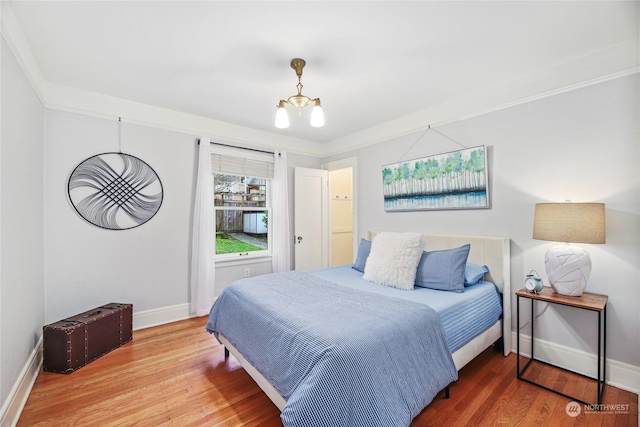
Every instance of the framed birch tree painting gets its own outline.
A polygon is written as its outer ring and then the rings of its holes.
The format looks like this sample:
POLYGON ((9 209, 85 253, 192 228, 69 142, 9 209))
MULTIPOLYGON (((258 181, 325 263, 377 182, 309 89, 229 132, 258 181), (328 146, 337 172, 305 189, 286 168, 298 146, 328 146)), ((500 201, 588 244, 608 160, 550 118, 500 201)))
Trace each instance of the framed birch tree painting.
POLYGON ((392 212, 397 211, 464 209, 476 209, 489 208, 489 192, 487 174, 486 146, 478 146, 455 151, 383 166, 382 171, 384 203, 385 211, 392 212))

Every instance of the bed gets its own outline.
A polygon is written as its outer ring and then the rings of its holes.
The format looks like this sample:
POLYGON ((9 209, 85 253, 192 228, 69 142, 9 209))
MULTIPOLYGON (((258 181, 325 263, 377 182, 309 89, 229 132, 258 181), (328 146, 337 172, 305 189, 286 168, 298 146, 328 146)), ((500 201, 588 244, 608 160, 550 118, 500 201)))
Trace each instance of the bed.
MULTIPOLYGON (((261 276, 250 282, 239 281, 243 287, 257 293, 254 298, 224 291, 213 306, 207 328, 241 364, 282 413, 283 425, 406 425, 444 388, 457 379, 457 371, 487 348, 501 340, 505 357, 511 350, 510 265, 510 242, 509 238, 422 234, 425 252, 456 248, 469 243, 468 262, 487 266, 489 270, 481 282, 492 288, 502 304, 497 317, 468 336, 456 341, 458 332, 469 329, 455 315, 447 312, 448 303, 435 301, 436 311, 424 305, 424 301, 434 301, 434 295, 453 293, 434 290, 404 291, 369 283, 362 274, 347 266, 304 272, 295 272, 261 276), (335 330, 340 337, 328 347, 325 341, 314 341, 325 329, 335 330), (289 294, 306 285, 309 300, 294 300, 289 294), (366 355, 353 356, 343 343, 351 343, 366 355), (269 310, 282 317, 253 320, 269 310), (377 326, 378 319, 397 319, 397 324, 377 326), (262 300, 274 299, 271 308, 261 308, 262 300), (234 313, 234 320, 225 320, 221 313, 234 313), (317 348, 318 354, 306 355, 307 347, 317 348), (338 315, 346 317, 327 327, 338 315), (431 353, 418 356, 410 355, 421 351, 431 353), (376 340, 372 345, 360 340, 376 340), (344 391, 353 386, 357 392, 344 391), (302 337, 302 342, 296 343, 297 337, 302 337)), ((472 287, 457 295, 472 303, 476 289, 472 287)), ((372 242, 378 233, 369 231, 367 238, 372 242)))

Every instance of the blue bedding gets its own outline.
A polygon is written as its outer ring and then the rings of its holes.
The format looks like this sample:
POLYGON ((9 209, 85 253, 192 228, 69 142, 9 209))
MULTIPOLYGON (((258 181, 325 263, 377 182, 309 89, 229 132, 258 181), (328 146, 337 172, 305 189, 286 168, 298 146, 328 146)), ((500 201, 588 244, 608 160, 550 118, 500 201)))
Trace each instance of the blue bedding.
POLYGON ((410 301, 345 287, 303 272, 293 271, 240 280, 226 287, 211 309, 207 330, 216 335, 220 333, 262 374, 287 401, 281 416, 284 426, 385 426, 408 426, 413 418, 446 386, 458 378, 438 314, 430 307, 410 301))
POLYGON ((472 339, 492 326, 502 316, 502 306, 501 297, 497 288, 492 282, 482 282, 465 288, 462 293, 444 291, 417 287, 410 291, 402 290, 386 286, 382 286, 362 279, 362 273, 352 268, 348 265, 308 271, 313 275, 331 282, 357 289, 397 298, 405 299, 427 305, 434 309, 440 316, 451 353, 455 352, 466 344, 472 339))

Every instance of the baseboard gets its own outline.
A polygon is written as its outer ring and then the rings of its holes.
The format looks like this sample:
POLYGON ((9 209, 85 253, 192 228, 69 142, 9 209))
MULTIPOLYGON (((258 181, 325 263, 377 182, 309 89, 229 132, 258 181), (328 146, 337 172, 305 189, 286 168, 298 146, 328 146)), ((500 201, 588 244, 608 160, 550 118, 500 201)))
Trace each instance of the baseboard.
MULTIPOLYGON (((537 359, 595 378, 597 375, 597 355, 588 353, 548 341, 537 339, 535 349, 537 359)), ((639 393, 640 375, 640 368, 636 366, 607 358, 606 377, 607 384, 628 391, 635 393, 639 393)), ((530 357, 531 343, 531 339, 529 335, 520 334, 521 354, 530 357)), ((516 353, 517 349, 517 336, 516 332, 512 332, 512 352, 516 353)))
POLYGON ((17 380, 0 410, 0 426, 13 427, 17 424, 19 418, 40 370, 42 363, 43 338, 41 336, 19 376, 17 380))
POLYGON ((190 314, 189 303, 188 303, 165 307, 138 312, 134 311, 133 320, 133 329, 135 330, 148 328, 194 317, 190 314))

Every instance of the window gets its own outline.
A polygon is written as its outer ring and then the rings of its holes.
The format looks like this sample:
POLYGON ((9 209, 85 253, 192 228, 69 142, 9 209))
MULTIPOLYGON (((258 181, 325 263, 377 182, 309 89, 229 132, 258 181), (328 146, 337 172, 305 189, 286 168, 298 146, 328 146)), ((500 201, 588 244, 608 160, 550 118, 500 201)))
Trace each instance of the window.
POLYGON ((216 259, 235 259, 263 255, 270 255, 269 218, 271 214, 270 187, 273 176, 273 155, 233 149, 232 155, 216 146, 212 146, 212 166, 214 186, 214 203, 216 223, 216 259))

